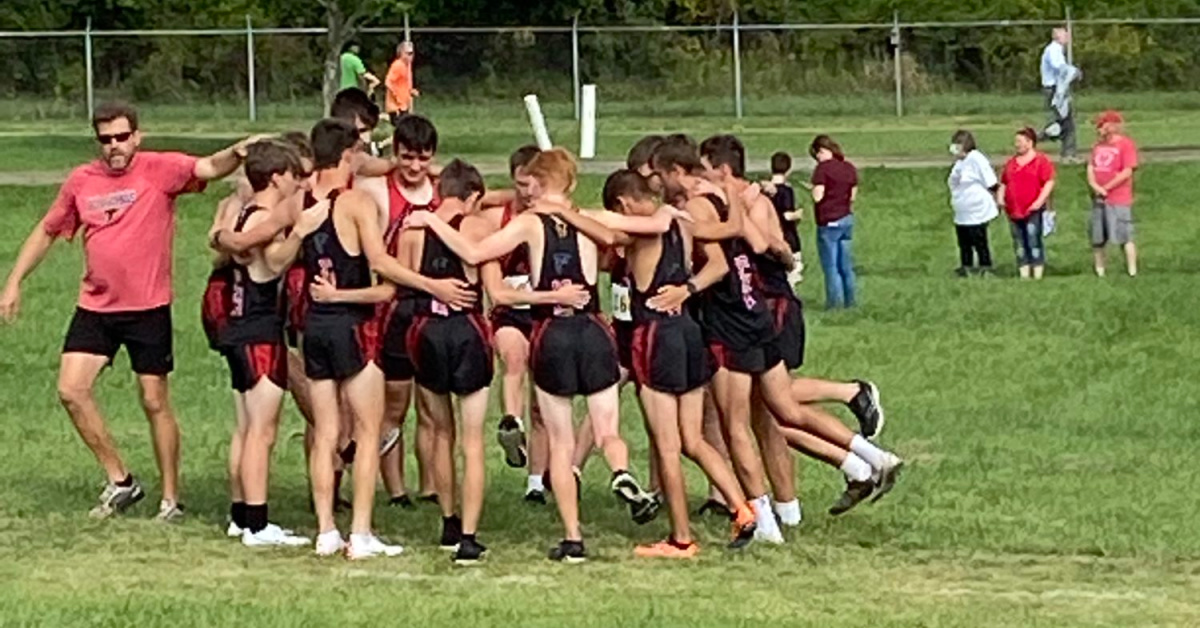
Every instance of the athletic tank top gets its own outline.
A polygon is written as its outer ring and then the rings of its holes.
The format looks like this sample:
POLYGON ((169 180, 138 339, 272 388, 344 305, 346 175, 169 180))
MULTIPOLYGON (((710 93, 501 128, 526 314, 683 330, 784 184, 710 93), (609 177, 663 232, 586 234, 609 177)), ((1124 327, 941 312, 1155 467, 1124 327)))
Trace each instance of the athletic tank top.
POLYGON ((793 289, 789 281, 787 267, 770 255, 755 255, 755 262, 760 274, 762 291, 766 296, 774 298, 779 297, 789 297, 794 295, 793 289))
MULTIPOLYGON (((279 277, 260 283, 253 280, 246 265, 233 261, 230 265, 232 276, 232 291, 228 316, 229 322, 224 341, 228 344, 236 344, 277 341, 280 337, 283 324, 283 316, 279 277)), ((264 208, 256 205, 248 205, 241 210, 234 227, 234 232, 241 232, 250 216, 264 208)))
MULTIPOLYGON (((468 280, 460 258, 430 229, 426 229, 424 233, 423 251, 419 269, 420 274, 432 279, 457 279, 467 282, 468 280)), ((414 314, 421 315, 450 316, 456 314, 462 314, 472 311, 482 311, 482 292, 480 283, 476 281, 470 288, 477 296, 474 307, 470 310, 455 310, 424 292, 413 292, 414 314)), ((447 223, 457 230, 464 217, 458 214, 447 223)))
MULTIPOLYGON (((707 333, 732 349, 741 350, 752 348, 773 338, 773 321, 760 287, 760 280, 750 247, 742 237, 721 241, 721 246, 730 270, 723 279, 706 291, 704 321, 707 333)), ((710 201, 723 221, 728 218, 728 207, 724 200, 712 193, 705 196, 710 201)))
POLYGON ((648 308, 647 303, 662 287, 684 285, 690 278, 690 271, 686 262, 682 235, 677 222, 673 222, 668 231, 661 236, 661 255, 656 265, 651 283, 644 292, 638 289, 635 281, 631 277, 630 282, 632 290, 631 300, 633 321, 639 323, 678 317, 682 313, 667 313, 648 308))
POLYGON ((598 291, 595 285, 588 284, 583 271, 576 229, 555 216, 542 214, 536 214, 542 222, 545 242, 540 275, 535 290, 540 291, 553 291, 565 285, 582 285, 586 287, 591 297, 588 304, 579 310, 566 306, 536 306, 532 308, 535 321, 556 317, 572 316, 578 311, 594 313, 599 311, 598 291))
POLYGON ((435 211, 440 207, 441 199, 438 193, 437 178, 430 177, 433 193, 431 200, 428 204, 417 205, 409 201, 403 194, 399 185, 395 181, 394 177, 390 176, 386 177, 389 202, 389 213, 388 224, 384 234, 384 241, 389 254, 395 257, 398 252, 398 243, 404 220, 414 211, 435 211))
MULTIPOLYGON (((306 284, 311 284, 317 276, 325 274, 331 275, 339 289, 352 289, 367 288, 371 286, 369 267, 365 254, 351 255, 344 248, 339 239, 334 220, 337 197, 340 191, 336 190, 329 195, 330 206, 328 218, 314 231, 303 239, 302 252, 305 270, 306 284)), ((349 314, 354 316, 367 317, 373 313, 375 306, 368 304, 327 303, 311 302, 308 307, 308 316, 349 314)))
POLYGON ((614 259, 610 273, 611 281, 611 308, 613 321, 631 322, 634 320, 631 307, 631 288, 633 281, 628 269, 626 257, 614 254, 614 259))
MULTIPOLYGON (((529 250, 527 244, 522 244, 500 259, 500 263, 504 282, 512 289, 529 289, 531 284, 530 275, 529 250)), ((512 202, 508 202, 504 207, 501 224, 501 228, 507 225, 517 214, 512 202)), ((525 304, 507 306, 513 309, 520 309, 525 310, 529 309, 529 305, 525 304)))

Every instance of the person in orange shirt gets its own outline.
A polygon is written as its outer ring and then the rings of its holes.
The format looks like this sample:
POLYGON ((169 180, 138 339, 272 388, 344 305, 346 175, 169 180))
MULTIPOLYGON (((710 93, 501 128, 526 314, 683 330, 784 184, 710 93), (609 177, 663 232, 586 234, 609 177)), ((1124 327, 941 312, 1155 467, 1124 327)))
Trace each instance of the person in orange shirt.
POLYGON ((410 112, 413 98, 419 96, 419 91, 413 87, 412 65, 414 54, 414 48, 411 41, 403 41, 397 47, 397 54, 390 66, 385 79, 385 83, 387 92, 385 108, 393 127, 399 119, 410 112))

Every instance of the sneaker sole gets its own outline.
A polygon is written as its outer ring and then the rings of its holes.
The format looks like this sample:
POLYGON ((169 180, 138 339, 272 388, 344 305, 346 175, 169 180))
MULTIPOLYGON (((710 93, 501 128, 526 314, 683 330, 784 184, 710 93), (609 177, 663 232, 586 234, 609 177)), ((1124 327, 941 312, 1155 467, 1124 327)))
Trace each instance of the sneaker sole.
POLYGON ((141 501, 146 496, 140 485, 135 485, 134 490, 130 493, 128 498, 124 500, 98 506, 89 511, 89 516, 94 519, 102 520, 117 515, 122 514, 134 505, 141 501))
POLYGON ((898 480, 901 471, 904 465, 904 461, 900 460, 882 479, 871 500, 872 503, 877 502, 894 488, 898 480))
POLYGON ((874 404, 878 413, 878 421, 872 434, 865 437, 869 440, 875 440, 882 432, 886 423, 885 412, 881 400, 881 395, 876 385, 872 382, 868 382, 868 387, 870 391, 870 395, 874 400, 874 404))
POLYGON ((497 440, 504 452, 505 461, 508 466, 514 468, 524 468, 527 464, 527 457, 525 440, 525 436, 523 432, 519 430, 499 430, 497 436, 497 440))
POLYGON ((458 543, 453 545, 439 545, 439 549, 442 551, 451 552, 457 552, 459 548, 458 543))

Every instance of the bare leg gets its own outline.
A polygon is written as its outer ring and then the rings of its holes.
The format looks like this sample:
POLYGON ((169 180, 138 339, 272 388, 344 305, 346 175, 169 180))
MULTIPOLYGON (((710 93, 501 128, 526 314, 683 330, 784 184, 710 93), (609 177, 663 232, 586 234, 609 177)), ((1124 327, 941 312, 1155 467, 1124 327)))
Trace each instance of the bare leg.
POLYGON ((779 431, 775 419, 769 411, 757 390, 756 385, 752 405, 752 426, 764 463, 766 473, 771 485, 774 501, 782 503, 790 502, 796 499, 795 466, 794 458, 783 435, 779 431))
POLYGON ((748 374, 735 373, 723 368, 718 370, 713 379, 713 386, 722 421, 722 426, 731 454, 735 471, 746 493, 753 499, 765 496, 766 492, 763 464, 755 449, 750 427, 750 401, 752 380, 748 374))
POLYGON ((629 462, 627 446, 619 434, 619 403, 618 388, 615 384, 609 388, 591 395, 587 399, 588 414, 592 424, 592 429, 597 447, 601 449, 610 469, 614 471, 627 471, 629 462))
POLYGON ((385 402, 385 413, 381 433, 386 433, 394 428, 400 429, 398 443, 381 460, 381 475, 390 497, 395 498, 407 494, 405 475, 404 425, 412 397, 412 381, 391 381, 386 383, 385 402))
POLYGON ((436 492, 443 517, 451 517, 455 512, 455 490, 454 437, 455 427, 453 410, 449 396, 435 393, 418 385, 417 390, 418 411, 423 420, 421 430, 432 443, 426 465, 431 476, 431 484, 426 487, 436 492))
POLYGON ((143 410, 150 423, 156 458, 162 480, 163 499, 178 503, 178 489, 180 438, 178 424, 171 408, 169 400, 168 378, 164 375, 138 375, 143 410))
MULTIPOLYGON (((726 441, 722 430, 720 416, 715 401, 715 396, 710 386, 704 388, 703 403, 703 438, 719 455, 726 465, 732 465, 726 441)), ((714 483, 710 474, 709 485, 709 500, 726 504, 724 495, 714 483)), ((686 449, 686 433, 684 433, 685 451, 686 449)))
POLYGON ((242 486, 241 461, 243 453, 245 438, 248 427, 248 418, 243 394, 233 391, 233 399, 236 421, 235 428, 231 437, 229 453, 228 468, 231 502, 245 502, 242 486))
POLYGON ((241 462, 241 473, 244 501, 249 505, 261 505, 267 503, 270 455, 275 441, 281 403, 285 392, 268 378, 264 377, 250 390, 243 395, 247 418, 247 427, 241 462))
POLYGON ((287 372, 288 378, 288 389, 300 413, 308 426, 314 425, 311 396, 309 390, 309 381, 305 375, 303 358, 298 350, 288 350, 287 355, 288 368, 287 372))
POLYGON ((462 398, 460 402, 463 436, 464 474, 462 489, 462 530, 464 534, 476 534, 480 520, 484 501, 486 460, 483 433, 488 403, 489 389, 485 388, 462 398))
POLYGON ((1138 257, 1136 245, 1132 242, 1128 242, 1123 246, 1126 259, 1126 269, 1129 276, 1136 276, 1138 272, 1138 257))
POLYGON ((730 464, 727 455, 722 455, 705 437, 704 392, 696 390, 679 397, 679 428, 683 453, 699 465, 709 479, 710 484, 731 510, 735 511, 746 504, 745 495, 730 464))
POLYGON ((520 418, 524 417, 524 408, 526 396, 526 377, 528 370, 530 343, 519 330, 511 327, 503 327, 496 330, 494 336, 494 346, 504 369, 502 378, 503 386, 502 396, 504 413, 520 418))
POLYGON ((575 448, 571 458, 573 467, 582 471, 593 450, 595 449, 597 440, 595 434, 594 425, 590 413, 585 415, 580 424, 577 431, 575 443, 575 448))
POLYGON ((310 479, 314 508, 320 534, 336 529, 333 513, 334 503, 334 459, 336 452, 339 428, 338 385, 334 380, 310 380, 308 387, 312 404, 314 424, 312 430, 312 450, 309 457, 310 479))
POLYGON ((838 469, 848 455, 848 451, 809 433, 799 429, 782 425, 777 428, 791 447, 813 458, 826 463, 838 469))
POLYGON ((378 446, 384 410, 384 378, 379 366, 369 362, 361 372, 342 382, 341 387, 351 407, 355 421, 354 436, 358 444, 355 460, 353 511, 351 534, 371 534, 371 527, 375 488, 379 470, 380 459, 378 446))
POLYGON ((657 454, 658 466, 662 481, 661 485, 667 501, 671 519, 672 537, 677 543, 686 544, 693 542, 690 533, 686 489, 681 462, 680 418, 679 413, 680 399, 672 395, 642 388, 641 395, 647 423, 654 437, 655 448, 651 452, 657 454))
MULTIPOLYGON (((419 477, 419 495, 426 496, 438 492, 435 467, 437 465, 435 449, 441 445, 437 442, 440 430, 428 413, 426 407, 420 403, 420 396, 418 392, 416 442, 416 454, 419 477)), ((449 441, 453 446, 453 429, 449 441)))
POLYGON ((544 476, 549 466, 549 446, 547 432, 541 415, 540 406, 536 401, 535 393, 531 390, 530 420, 531 426, 529 445, 529 475, 544 476))
POLYGON ((564 526, 565 540, 576 541, 582 540, 578 511, 578 497, 571 467, 571 455, 575 448, 571 398, 553 396, 535 387, 549 441, 549 466, 552 489, 555 494, 555 500, 564 526))
POLYGON ((803 377, 797 377, 792 380, 790 389, 793 399, 799 404, 819 403, 832 401, 845 404, 850 402, 859 391, 859 385, 852 382, 843 382, 803 377))

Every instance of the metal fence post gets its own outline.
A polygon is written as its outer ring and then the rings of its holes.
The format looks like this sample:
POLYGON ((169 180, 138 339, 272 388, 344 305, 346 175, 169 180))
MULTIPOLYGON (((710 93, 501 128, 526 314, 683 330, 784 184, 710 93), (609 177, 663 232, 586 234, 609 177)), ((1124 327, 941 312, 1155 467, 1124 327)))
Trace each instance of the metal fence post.
POLYGON ((86 24, 84 43, 85 50, 86 96, 88 115, 89 119, 94 115, 95 107, 94 82, 93 61, 93 51, 91 31, 91 17, 87 17, 86 24))
POLYGON ((251 18, 247 13, 246 18, 247 65, 248 77, 249 115, 249 120, 254 123, 257 119, 256 92, 255 56, 254 33, 252 26, 251 18))
POLYGON ((579 30, 578 32, 579 21, 578 12, 574 18, 572 26, 572 55, 573 89, 574 113, 576 120, 580 120, 581 114, 580 91, 581 93, 580 77, 579 30))
POLYGON ((902 81, 901 34, 899 16, 898 11, 895 11, 893 24, 892 35, 894 66, 895 104, 897 117, 903 117, 903 92, 902 81))
POLYGON ((406 10, 403 17, 404 41, 407 42, 412 42, 411 33, 409 17, 409 14, 406 10))
POLYGON ((1067 61, 1069 65, 1074 65, 1073 56, 1073 43, 1074 39, 1073 34, 1073 24, 1071 8, 1068 3, 1065 7, 1065 25, 1069 36, 1066 51, 1067 61))
POLYGON ((735 111, 736 118, 741 119, 743 115, 742 76, 740 49, 740 39, 739 16, 735 10, 733 17, 732 40, 733 49, 734 75, 734 89, 735 111))

